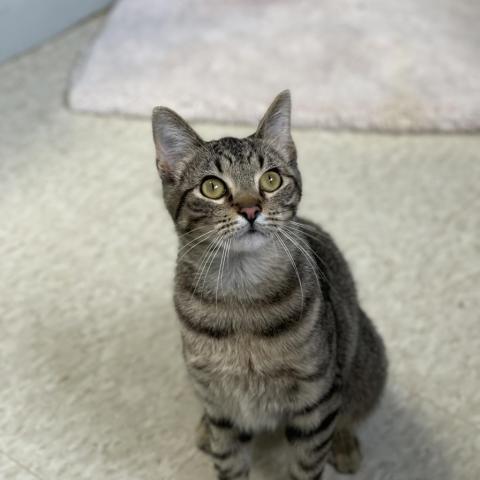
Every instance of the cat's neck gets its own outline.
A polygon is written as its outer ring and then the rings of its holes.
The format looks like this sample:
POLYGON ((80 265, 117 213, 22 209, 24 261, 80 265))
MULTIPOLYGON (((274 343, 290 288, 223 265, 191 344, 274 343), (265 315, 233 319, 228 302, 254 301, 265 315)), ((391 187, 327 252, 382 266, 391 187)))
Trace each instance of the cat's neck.
POLYGON ((212 263, 212 267, 205 280, 209 282, 210 289, 229 297, 235 297, 241 300, 245 296, 251 299, 260 298, 264 295, 266 285, 269 290, 275 290, 277 283, 279 288, 285 283, 283 278, 290 273, 291 265, 283 250, 279 249, 274 242, 265 244, 262 248, 238 251, 232 250, 226 251, 224 255, 219 254, 219 259, 212 263))

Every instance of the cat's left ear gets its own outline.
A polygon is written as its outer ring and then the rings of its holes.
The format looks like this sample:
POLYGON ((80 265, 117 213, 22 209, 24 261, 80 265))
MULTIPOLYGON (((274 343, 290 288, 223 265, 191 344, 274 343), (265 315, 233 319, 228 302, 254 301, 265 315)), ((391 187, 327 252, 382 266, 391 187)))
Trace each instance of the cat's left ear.
POLYGON ((174 182, 176 174, 182 162, 189 159, 203 144, 201 137, 189 126, 187 122, 171 109, 164 107, 154 107, 152 115, 153 136, 156 150, 156 161, 158 170, 162 179, 168 182, 174 182))
POLYGON ((276 97, 260 122, 254 137, 264 140, 279 151, 287 156, 288 160, 296 160, 296 154, 295 146, 291 134, 291 98, 289 90, 284 90, 276 97))

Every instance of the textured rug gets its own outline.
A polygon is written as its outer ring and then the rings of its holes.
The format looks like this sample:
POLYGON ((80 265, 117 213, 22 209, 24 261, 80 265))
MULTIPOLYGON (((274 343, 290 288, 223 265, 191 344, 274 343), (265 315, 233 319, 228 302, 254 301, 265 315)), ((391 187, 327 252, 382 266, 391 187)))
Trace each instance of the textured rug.
POLYGON ((432 130, 475 130, 480 128, 480 2, 476 0, 299 0, 292 2, 285 0, 211 0, 200 2, 193 0, 121 0, 111 14, 104 29, 75 73, 69 100, 74 109, 93 112, 149 115, 153 105, 162 104, 169 105, 190 119, 255 123, 274 94, 289 87, 294 97, 297 126, 320 126, 330 128, 427 131, 432 130))
MULTIPOLYGON (((179 327, 171 297, 177 244, 173 225, 162 203, 149 120, 74 114, 63 107, 62 96, 74 59, 99 26, 97 19, 63 35, 43 47, 0 66, 0 112, 5 120, 0 122, 0 480, 214 480, 212 461, 193 447, 193 433, 202 412, 188 380, 182 357, 179 327)), ((480 268, 480 135, 375 135, 298 130, 294 131, 305 188, 300 212, 331 231, 353 267, 362 304, 374 319, 386 342, 390 359, 390 375, 387 393, 375 415, 359 429, 364 461, 357 476, 339 476, 328 467, 322 480, 480 480, 480 268)), ((281 437, 262 439, 255 451, 251 480, 287 480, 286 468, 290 457, 281 437)), ((250 134, 252 128, 198 124, 198 131, 205 139, 250 134)))

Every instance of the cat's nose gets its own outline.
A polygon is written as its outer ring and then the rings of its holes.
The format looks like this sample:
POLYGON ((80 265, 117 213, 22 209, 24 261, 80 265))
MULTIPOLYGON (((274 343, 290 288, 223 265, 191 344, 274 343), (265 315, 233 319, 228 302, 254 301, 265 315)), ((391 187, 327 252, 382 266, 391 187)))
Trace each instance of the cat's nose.
POLYGON ((258 205, 254 205, 256 206, 242 207, 239 210, 240 215, 241 215, 245 218, 246 218, 252 225, 255 220, 260 212, 260 208, 258 205))

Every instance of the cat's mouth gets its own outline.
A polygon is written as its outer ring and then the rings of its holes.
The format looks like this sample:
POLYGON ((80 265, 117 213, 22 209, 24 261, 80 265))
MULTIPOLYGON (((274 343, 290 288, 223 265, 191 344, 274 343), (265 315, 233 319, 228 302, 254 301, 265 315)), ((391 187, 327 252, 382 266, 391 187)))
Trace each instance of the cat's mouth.
POLYGON ((235 234, 235 248, 240 250, 245 249, 252 251, 262 246, 269 236, 268 232, 269 230, 261 216, 253 221, 245 222, 239 222, 238 228, 235 234))
POLYGON ((240 232, 240 236, 263 235, 265 234, 261 231, 261 230, 256 223, 254 223, 247 226, 240 232))
POLYGON ((258 240, 261 238, 267 236, 263 230, 260 226, 253 222, 253 224, 246 226, 238 231, 236 237, 238 241, 247 240, 258 240))

